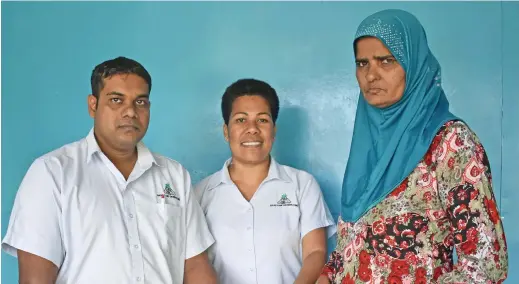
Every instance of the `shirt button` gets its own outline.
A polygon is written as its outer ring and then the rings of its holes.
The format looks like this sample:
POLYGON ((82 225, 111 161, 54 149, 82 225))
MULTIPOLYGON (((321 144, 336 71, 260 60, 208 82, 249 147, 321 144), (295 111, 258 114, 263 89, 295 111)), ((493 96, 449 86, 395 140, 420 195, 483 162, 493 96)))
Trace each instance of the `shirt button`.
POLYGON ((139 245, 134 245, 135 250, 136 249, 139 249, 139 245))
POLYGON ((138 282, 140 282, 141 278, 142 277, 137 277, 136 280, 138 282))
POLYGON ((247 226, 247 230, 251 230, 251 229, 250 225, 248 228, 247 226))
POLYGON ((133 214, 129 214, 129 218, 133 218, 135 216, 133 214))
POLYGON ((253 272, 255 270, 252 268, 250 268, 250 272, 253 272))

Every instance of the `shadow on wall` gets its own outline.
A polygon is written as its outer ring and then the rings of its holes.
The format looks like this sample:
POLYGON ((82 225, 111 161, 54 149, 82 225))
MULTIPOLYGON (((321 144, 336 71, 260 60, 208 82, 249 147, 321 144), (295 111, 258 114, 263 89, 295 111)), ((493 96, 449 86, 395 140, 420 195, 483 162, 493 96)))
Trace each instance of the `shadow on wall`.
POLYGON ((295 106, 290 106, 288 107, 281 108, 276 125, 277 129, 276 138, 272 152, 273 156, 279 163, 299 169, 308 171, 310 167, 309 163, 308 154, 309 144, 308 146, 309 128, 308 117, 303 109, 295 106))
MULTIPOLYGON (((277 122, 277 131, 275 143, 272 151, 272 155, 278 163, 309 172, 316 178, 323 192, 324 197, 332 213, 334 219, 336 222, 338 215, 333 213, 333 207, 325 193, 333 189, 331 184, 325 180, 321 180, 316 173, 312 172, 312 166, 309 153, 310 149, 309 141, 310 133, 309 117, 305 110, 296 106, 289 106, 280 109, 280 111, 277 122)), ((328 254, 335 248, 336 242, 335 234, 328 242, 328 254)))

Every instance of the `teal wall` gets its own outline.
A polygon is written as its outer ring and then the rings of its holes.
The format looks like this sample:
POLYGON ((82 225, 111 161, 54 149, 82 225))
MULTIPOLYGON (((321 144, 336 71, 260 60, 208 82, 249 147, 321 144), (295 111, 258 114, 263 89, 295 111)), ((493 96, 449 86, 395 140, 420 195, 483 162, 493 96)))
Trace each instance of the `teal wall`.
MULTIPOLYGON (((479 135, 488 152, 494 176, 495 190, 503 217, 510 251, 510 267, 519 267, 519 228, 510 221, 519 219, 519 210, 513 208, 519 201, 519 127, 517 81, 519 77, 519 2, 249 2, 78 2, 2 2, 2 102, 2 177, 1 184, 2 238, 5 233, 17 188, 30 163, 38 156, 85 136, 92 125, 86 106, 90 72, 97 63, 123 54, 142 62, 153 76, 151 125, 145 141, 150 148, 179 161, 188 167, 195 182, 219 169, 230 153, 221 133, 220 98, 226 86, 238 78, 255 77, 271 83, 280 95, 281 109, 274 155, 280 162, 309 171, 318 179, 334 217, 339 213, 340 187, 349 149, 358 90, 355 79, 352 40, 356 27, 366 15, 385 8, 402 8, 414 13, 425 26, 431 48, 442 65, 445 89, 454 113, 464 118, 479 135)), ((17 260, 2 253, 2 283, 17 283, 17 260)), ((508 283, 519 283, 519 272, 511 270, 508 283)))

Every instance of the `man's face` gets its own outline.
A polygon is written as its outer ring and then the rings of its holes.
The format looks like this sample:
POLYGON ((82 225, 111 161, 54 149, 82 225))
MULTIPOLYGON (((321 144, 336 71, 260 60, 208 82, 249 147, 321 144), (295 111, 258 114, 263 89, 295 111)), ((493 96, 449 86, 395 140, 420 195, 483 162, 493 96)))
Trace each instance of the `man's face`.
POLYGON ((138 142, 142 139, 146 132, 148 127, 150 115, 149 87, 145 80, 139 76, 134 74, 117 74, 105 79, 103 88, 99 92, 98 98, 92 95, 88 96, 89 114, 94 120, 94 132, 99 143, 118 150, 133 150, 138 142))

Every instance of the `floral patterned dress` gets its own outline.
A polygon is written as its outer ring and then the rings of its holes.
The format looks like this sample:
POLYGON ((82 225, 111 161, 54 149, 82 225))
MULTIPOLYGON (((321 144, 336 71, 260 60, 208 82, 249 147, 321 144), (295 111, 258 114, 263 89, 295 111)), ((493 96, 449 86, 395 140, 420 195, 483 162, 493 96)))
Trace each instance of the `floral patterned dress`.
POLYGON ((501 283, 506 278, 508 269, 508 260, 505 236, 492 189, 492 179, 488 159, 478 137, 461 121, 452 121, 445 124, 435 137, 427 153, 412 173, 388 196, 354 223, 344 222, 339 218, 336 249, 332 253, 322 273, 327 276, 331 283, 341 284, 360 283, 501 283), (458 258, 457 264, 453 264, 453 250, 455 246, 458 258))

